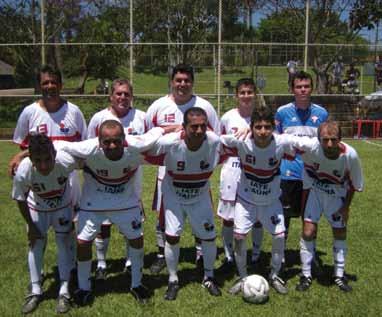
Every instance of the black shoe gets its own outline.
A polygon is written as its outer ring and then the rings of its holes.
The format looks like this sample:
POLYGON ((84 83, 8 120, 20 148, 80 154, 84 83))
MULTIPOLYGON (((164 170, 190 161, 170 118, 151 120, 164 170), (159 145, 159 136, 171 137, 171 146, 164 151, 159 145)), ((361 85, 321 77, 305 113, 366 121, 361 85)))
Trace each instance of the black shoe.
POLYGON ((61 296, 60 294, 57 300, 56 312, 60 314, 63 314, 68 312, 71 308, 71 303, 70 301, 71 299, 69 294, 62 294, 61 296))
POLYGON ((89 290, 77 289, 74 293, 74 299, 75 303, 79 306, 89 306, 93 303, 94 299, 94 297, 93 293, 89 290))
POLYGON ((147 303, 148 300, 150 296, 148 291, 147 288, 142 285, 137 286, 139 287, 131 288, 130 291, 131 293, 134 297, 139 303, 143 304, 147 303))
POLYGON ((312 279, 309 275, 309 277, 302 275, 301 274, 299 284, 296 285, 296 290, 301 292, 306 291, 309 289, 312 283, 312 279))
POLYGON ((107 277, 107 273, 106 268, 98 267, 95 272, 95 280, 98 281, 105 281, 107 277))
POLYGON ((202 287, 207 289, 209 293, 213 296, 221 296, 222 294, 214 278, 209 277, 204 279, 202 283, 202 287))
POLYGON ((348 284, 348 280, 344 277, 334 277, 334 283, 338 286, 340 290, 344 292, 348 292, 352 291, 352 287, 348 284))
POLYGON ((164 299, 167 300, 174 300, 176 299, 179 288, 178 280, 174 282, 169 282, 168 287, 165 294, 164 299))
POLYGON ((166 266, 166 262, 164 257, 156 257, 156 258, 152 264, 150 268, 150 272, 153 274, 159 274, 166 266))
POLYGON ((31 293, 25 297, 25 301, 22 307, 22 312, 23 314, 27 314, 33 312, 38 306, 42 299, 42 295, 40 294, 35 294, 31 293))

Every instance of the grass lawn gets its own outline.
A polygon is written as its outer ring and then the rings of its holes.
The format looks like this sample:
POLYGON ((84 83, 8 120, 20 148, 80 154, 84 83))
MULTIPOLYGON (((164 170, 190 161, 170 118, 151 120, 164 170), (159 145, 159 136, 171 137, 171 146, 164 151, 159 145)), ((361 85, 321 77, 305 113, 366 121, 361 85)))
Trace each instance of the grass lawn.
MULTIPOLYGON (((299 293, 294 289, 297 282, 300 267, 298 245, 300 226, 298 219, 293 222, 286 253, 287 261, 286 275, 290 291, 288 295, 282 296, 270 290, 270 301, 264 305, 257 305, 245 303, 240 296, 232 296, 226 293, 237 277, 233 272, 224 274, 218 269, 223 258, 222 243, 220 237, 220 222, 216 219, 219 236, 217 242, 219 249, 219 258, 214 265, 217 269, 216 275, 223 291, 223 297, 212 298, 200 285, 202 276, 195 270, 194 261, 193 239, 188 226, 181 240, 182 249, 180 258, 179 273, 181 287, 177 300, 169 303, 163 299, 167 284, 167 272, 155 276, 151 275, 148 268, 153 260, 156 249, 155 244, 155 215, 150 211, 151 199, 154 188, 155 172, 154 167, 145 167, 143 198, 147 219, 145 223, 145 262, 143 283, 154 290, 154 295, 148 305, 139 306, 128 292, 130 281, 122 272, 125 246, 121 236, 114 228, 109 251, 108 262, 109 276, 104 286, 96 285, 95 291, 96 299, 91 307, 73 308, 68 315, 73 316, 231 316, 310 316, 318 314, 328 316, 382 316, 382 277, 381 273, 382 261, 382 241, 380 235, 382 211, 382 196, 379 190, 381 183, 378 176, 382 151, 382 142, 349 141, 357 150, 362 160, 365 178, 365 192, 356 194, 352 206, 348 234, 349 249, 346 272, 357 277, 357 281, 351 283, 354 289, 352 293, 344 294, 329 282, 332 271, 332 240, 331 231, 324 218, 320 225, 317 249, 323 264, 325 276, 314 280, 311 289, 306 293, 299 293)), ((0 189, 1 204, 0 259, 0 293, 2 297, 0 303, 1 316, 12 316, 19 315, 29 281, 29 275, 26 263, 27 245, 24 223, 15 203, 10 199, 11 181, 6 175, 7 162, 18 149, 7 142, 0 142, 0 176, 3 180, 0 189)), ((47 278, 44 284, 44 300, 32 316, 52 316, 55 311, 57 287, 55 258, 56 254, 54 238, 50 233, 48 246, 45 257, 45 270, 47 278)), ((260 265, 256 269, 250 268, 250 273, 266 274, 269 268, 270 252, 270 237, 266 233, 260 265)), ((219 174, 217 169, 212 178, 212 191, 216 207, 219 174)))

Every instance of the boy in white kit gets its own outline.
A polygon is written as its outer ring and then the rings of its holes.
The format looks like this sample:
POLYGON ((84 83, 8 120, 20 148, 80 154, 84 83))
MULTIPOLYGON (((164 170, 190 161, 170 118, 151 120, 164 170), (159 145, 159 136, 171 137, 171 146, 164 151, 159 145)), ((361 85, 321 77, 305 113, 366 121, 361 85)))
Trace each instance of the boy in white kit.
POLYGON ((164 165, 167 170, 162 182, 163 201, 165 214, 165 232, 166 236, 165 251, 165 256, 169 277, 168 287, 165 296, 165 300, 175 300, 179 289, 177 270, 180 249, 179 243, 184 227, 185 218, 189 217, 193 234, 202 241, 202 248, 204 260, 204 278, 202 284, 214 297, 222 295, 214 278, 214 263, 216 256, 216 245, 215 241, 216 235, 214 221, 214 217, 209 190, 209 178, 219 160, 219 137, 212 132, 207 131, 207 114, 202 108, 192 107, 185 112, 183 125, 184 131, 170 134, 159 139, 157 144, 149 151, 150 155, 157 156, 157 163, 164 165))
MULTIPOLYGON (((246 235, 257 221, 261 222, 265 229, 272 234, 272 248, 271 271, 269 275, 270 284, 279 294, 286 294, 288 290, 285 283, 279 275, 284 254, 284 245, 285 231, 283 209, 279 199, 280 193, 280 164, 282 158, 293 157, 294 151, 288 136, 282 136, 274 134, 274 118, 270 108, 260 108, 253 111, 251 118, 251 126, 252 136, 248 136, 245 140, 239 140, 230 134, 221 136, 222 143, 241 158, 242 170, 237 192, 237 198, 235 208, 234 220, 235 258, 238 271, 241 279, 247 276, 246 261, 246 235)), ((240 280, 230 291, 234 293, 239 290, 240 280)))
POLYGON ((41 273, 43 262, 43 253, 48 230, 51 226, 55 231, 58 254, 58 265, 61 284, 60 287, 57 308, 57 313, 66 313, 70 308, 69 282, 72 259, 70 250, 71 246, 72 217, 73 211, 70 189, 68 179, 71 172, 77 165, 75 160, 69 155, 63 152, 56 152, 50 139, 44 134, 29 135, 29 149, 30 157, 25 158, 19 165, 13 181, 12 198, 17 201, 19 209, 27 224, 30 247, 28 254, 28 262, 31 280, 31 290, 21 311, 26 314, 35 310, 42 299, 41 273))
POLYGON ((140 206, 140 201, 134 185, 137 170, 142 161, 141 152, 148 150, 163 133, 165 129, 157 128, 151 130, 143 136, 125 136, 122 124, 115 120, 106 120, 100 126, 98 139, 92 139, 76 143, 69 143, 61 144, 62 149, 74 156, 84 158, 84 191, 81 199, 78 223, 77 248, 79 289, 75 292, 75 299, 78 305, 90 305, 93 299, 90 282, 91 260, 92 255, 91 248, 92 243, 100 229, 102 222, 108 219, 118 227, 120 231, 129 240, 132 276, 130 291, 139 302, 145 303, 149 296, 148 291, 141 284, 143 260, 143 241, 142 212, 140 206))
POLYGON ((314 254, 318 223, 322 214, 325 216, 332 228, 333 234, 334 283, 338 286, 341 291, 348 292, 352 290, 345 276, 345 263, 347 251, 346 237, 347 223, 354 192, 363 190, 363 176, 359 158, 356 151, 346 143, 341 142, 341 130, 336 122, 328 121, 320 125, 318 131, 318 137, 305 142, 305 144, 296 145, 303 152, 301 156, 304 162, 304 188, 309 188, 304 194, 304 221, 302 235, 300 242, 300 254, 302 266, 302 272, 299 283, 295 289, 299 291, 307 291, 312 283, 311 267, 314 254))

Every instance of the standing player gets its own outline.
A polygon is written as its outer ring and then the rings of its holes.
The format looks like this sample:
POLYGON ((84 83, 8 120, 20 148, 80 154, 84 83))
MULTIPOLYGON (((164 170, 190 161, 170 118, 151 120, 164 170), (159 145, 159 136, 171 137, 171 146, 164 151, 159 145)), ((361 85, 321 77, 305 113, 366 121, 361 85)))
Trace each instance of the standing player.
MULTIPOLYGON (((220 196, 217 214, 223 220, 222 232, 223 244, 225 255, 223 265, 227 265, 228 268, 234 266, 233 249, 233 235, 234 215, 237 187, 240 178, 241 170, 241 163, 239 157, 229 157, 222 167, 220 178, 220 196)), ((230 110, 223 115, 221 119, 221 135, 234 134, 238 131, 244 128, 249 128, 250 121, 252 112, 255 105, 256 91, 256 86, 252 78, 241 78, 236 85, 236 96, 238 104, 236 108, 230 110)), ((263 229, 254 229, 252 232, 253 243, 252 262, 256 262, 260 254, 260 249, 263 233, 263 229)), ((255 227, 261 226, 261 223, 256 223, 255 227)))
MULTIPOLYGON (((180 130, 185 111, 192 107, 200 107, 206 111, 208 119, 208 128, 214 132, 219 133, 219 120, 216 112, 211 104, 206 100, 193 94, 194 72, 191 66, 183 64, 178 64, 172 69, 171 83, 171 93, 155 101, 147 110, 146 117, 147 128, 168 126, 171 125, 178 125, 180 130)), ((158 172, 156 190, 154 194, 153 209, 158 212, 157 235, 158 254, 156 259, 150 268, 150 271, 155 274, 159 273, 166 265, 164 257, 165 238, 164 231, 164 221, 163 221, 162 194, 161 186, 165 171, 165 167, 159 167, 158 172)), ((200 255, 200 245, 198 254, 200 255)))
POLYGON ((261 222, 265 229, 272 234, 272 251, 271 268, 269 279, 271 285, 279 294, 286 294, 288 290, 285 283, 279 275, 281 267, 285 244, 285 231, 283 210, 279 199, 280 193, 280 165, 282 157, 294 155, 293 148, 287 136, 274 135, 274 118, 270 108, 260 108, 252 113, 251 122, 252 137, 248 137, 244 140, 239 140, 230 134, 221 136, 222 143, 229 148, 233 149, 241 159, 241 174, 237 192, 237 198, 235 207, 234 222, 235 252, 235 258, 238 271, 241 280, 229 291, 235 294, 239 289, 242 279, 247 276, 246 261, 247 257, 246 236, 256 222, 261 222))
POLYGON ((302 265, 302 272, 299 283, 295 289, 299 291, 307 291, 312 284, 311 265, 314 256, 318 222, 322 213, 329 222, 332 228, 334 238, 333 247, 334 271, 334 281, 341 291, 348 292, 352 290, 344 275, 347 250, 346 238, 347 222, 349 217, 350 207, 355 191, 363 191, 363 177, 360 162, 356 151, 346 143, 341 142, 341 130, 337 123, 329 121, 320 125, 318 132, 318 138, 311 139, 309 143, 297 147, 305 152, 301 156, 305 165, 304 186, 308 188, 304 213, 304 222, 302 236, 300 242, 300 253, 302 265))
POLYGON ((92 250, 92 242, 100 230, 101 225, 105 220, 109 220, 116 225, 129 242, 129 253, 131 261, 131 292, 136 299, 142 303, 148 299, 148 292, 141 284, 144 251, 143 246, 142 212, 139 199, 135 186, 136 173, 142 160, 140 152, 145 151, 162 135, 164 130, 160 128, 153 129, 146 134, 140 137, 125 136, 123 126, 117 120, 106 120, 100 126, 98 139, 91 139, 77 143, 67 143, 63 145, 63 150, 74 156, 84 158, 84 191, 81 199, 78 223, 77 248, 78 270, 78 280, 79 288, 75 294, 75 299, 78 305, 87 305, 91 303, 93 298, 90 281, 92 250))
MULTIPOLYGON (((88 139, 98 137, 99 128, 103 121, 110 119, 118 120, 124 128, 126 135, 140 135, 145 133, 145 113, 132 107, 133 95, 133 88, 130 82, 126 79, 115 79, 111 86, 110 105, 109 107, 94 114, 89 123, 88 130, 88 139)), ((106 256, 110 239, 111 225, 110 221, 107 220, 101 227, 101 232, 95 240, 97 259, 96 280, 104 280, 106 277, 106 256)), ((135 176, 136 184, 137 196, 141 198, 142 178, 142 169, 140 166, 135 176)), ((130 261, 128 258, 128 243, 127 246, 127 258, 125 266, 125 270, 128 271, 130 267, 130 261)))
POLYGON ((165 300, 175 300, 179 289, 177 270, 180 248, 179 243, 184 227, 185 217, 189 218, 193 234, 201 240, 203 254, 204 276, 202 284, 212 296, 220 296, 221 292, 214 279, 214 262, 216 258, 216 235, 214 223, 214 216, 209 189, 209 178, 218 162, 220 141, 218 136, 207 130, 208 121, 206 112, 202 109, 197 107, 192 107, 185 112, 183 123, 184 131, 170 134, 159 139, 150 153, 156 156, 161 155, 161 162, 166 168, 166 173, 162 182, 163 204, 165 215, 165 232, 166 236, 165 251, 165 256, 169 277, 169 283, 165 296, 165 300))
POLYGON ((70 247, 72 224, 72 211, 70 189, 68 185, 68 180, 70 173, 76 166, 75 161, 71 156, 63 152, 56 153, 51 140, 44 134, 37 134, 29 137, 28 141, 30 156, 21 161, 14 178, 12 196, 17 202, 20 211, 27 224, 29 245, 28 260, 31 281, 29 294, 22 308, 24 314, 30 313, 35 310, 42 299, 42 282, 41 272, 43 264, 43 256, 48 230, 51 226, 55 231, 58 254, 58 265, 60 280, 59 296, 56 309, 58 313, 66 313, 70 308, 69 279, 72 262, 70 247))
MULTIPOLYGON (((328 118, 328 112, 322 107, 312 103, 310 99, 313 87, 313 81, 311 75, 305 72, 299 70, 294 76, 292 83, 292 90, 294 94, 295 101, 278 108, 275 116, 276 130, 280 133, 290 134, 296 136, 306 136, 313 137, 317 136, 317 127, 328 118)), ((284 210, 286 233, 285 240, 287 239, 289 230, 290 220, 293 217, 302 217, 301 207, 301 203, 303 168, 303 163, 298 154, 293 161, 289 160, 283 160, 281 164, 281 186, 282 194, 281 198, 284 210)))

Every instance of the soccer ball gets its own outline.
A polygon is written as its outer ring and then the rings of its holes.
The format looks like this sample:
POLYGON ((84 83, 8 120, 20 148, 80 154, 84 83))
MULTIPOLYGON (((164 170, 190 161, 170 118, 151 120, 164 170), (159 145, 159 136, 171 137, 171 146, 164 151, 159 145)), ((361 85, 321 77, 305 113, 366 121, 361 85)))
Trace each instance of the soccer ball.
POLYGON ((266 279, 259 275, 254 275, 247 276, 244 280, 242 286, 242 292, 244 300, 251 303, 260 304, 264 303, 268 300, 269 296, 269 285, 266 279))

